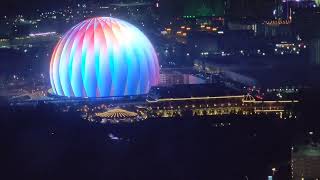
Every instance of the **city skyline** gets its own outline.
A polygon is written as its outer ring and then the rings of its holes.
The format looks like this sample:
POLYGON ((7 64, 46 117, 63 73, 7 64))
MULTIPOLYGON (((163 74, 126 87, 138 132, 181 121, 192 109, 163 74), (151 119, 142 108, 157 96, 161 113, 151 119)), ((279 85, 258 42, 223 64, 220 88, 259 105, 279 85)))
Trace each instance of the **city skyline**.
POLYGON ((283 180, 319 179, 320 149, 320 128, 317 105, 320 101, 320 4, 313 0, 202 0, 173 1, 167 0, 134 1, 128 0, 96 0, 68 1, 60 0, 48 2, 36 0, 27 1, 5 0, 0 8, 0 162, 3 179, 119 179, 123 180, 140 179, 192 180, 201 179, 250 180, 254 179, 283 180))

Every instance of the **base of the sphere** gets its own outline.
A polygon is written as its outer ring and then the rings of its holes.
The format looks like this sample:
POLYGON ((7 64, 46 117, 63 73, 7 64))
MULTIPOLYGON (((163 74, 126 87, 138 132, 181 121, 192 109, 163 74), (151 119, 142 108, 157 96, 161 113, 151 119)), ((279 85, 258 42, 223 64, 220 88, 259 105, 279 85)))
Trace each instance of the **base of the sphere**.
POLYGON ((75 97, 61 96, 56 94, 51 90, 53 89, 49 89, 47 95, 47 96, 56 100, 59 100, 64 101, 62 100, 69 101, 111 101, 109 100, 114 101, 120 100, 118 101, 135 100, 144 100, 147 98, 148 94, 133 95, 117 96, 99 97, 75 97))

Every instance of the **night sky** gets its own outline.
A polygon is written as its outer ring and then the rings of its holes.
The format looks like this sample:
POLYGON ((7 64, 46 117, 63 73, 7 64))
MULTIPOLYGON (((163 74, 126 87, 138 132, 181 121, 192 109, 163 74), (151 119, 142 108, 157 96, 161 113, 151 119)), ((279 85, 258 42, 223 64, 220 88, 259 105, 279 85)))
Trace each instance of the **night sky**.
MULTIPOLYGON (((87 3, 96 3, 96 2, 108 4, 108 3, 121 2, 136 2, 136 0, 1 0, 0 15, 5 15, 28 14, 33 13, 37 9, 46 9, 50 10, 74 4, 86 2, 87 3)), ((223 5, 224 7, 224 0, 160 0, 161 7, 169 16, 174 15, 182 15, 193 14, 198 13, 201 7, 205 6, 212 9, 213 14, 219 15, 224 12, 223 5)), ((274 1, 268 0, 229 0, 233 6, 230 8, 236 9, 236 11, 239 11, 239 14, 248 12, 250 16, 265 16, 272 12, 269 7, 272 6, 274 1)), ((144 0, 147 1, 154 1, 152 0, 144 0)))
POLYGON ((2 0, 0 9, 1 11, 1 15, 5 15, 7 14, 12 15, 22 13, 30 13, 34 12, 34 10, 38 8, 41 9, 52 9, 62 7, 66 5, 71 3, 71 0, 2 0))

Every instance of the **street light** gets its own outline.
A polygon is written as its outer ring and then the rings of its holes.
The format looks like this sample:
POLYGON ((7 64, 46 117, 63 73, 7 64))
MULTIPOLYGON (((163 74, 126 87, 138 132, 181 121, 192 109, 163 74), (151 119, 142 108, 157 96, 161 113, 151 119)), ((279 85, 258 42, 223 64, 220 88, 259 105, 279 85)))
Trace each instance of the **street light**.
POLYGON ((275 173, 277 170, 276 168, 272 168, 272 173, 274 177, 275 173))

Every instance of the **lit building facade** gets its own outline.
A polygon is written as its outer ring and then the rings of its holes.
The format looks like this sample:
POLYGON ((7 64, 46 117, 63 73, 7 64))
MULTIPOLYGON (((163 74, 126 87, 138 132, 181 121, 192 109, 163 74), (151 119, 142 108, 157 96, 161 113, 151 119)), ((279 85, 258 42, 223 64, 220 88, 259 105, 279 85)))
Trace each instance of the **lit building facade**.
POLYGON ((255 98, 249 95, 233 95, 231 96, 215 96, 201 97, 179 98, 162 98, 154 100, 147 100, 146 108, 142 108, 140 111, 147 115, 148 118, 159 117, 170 117, 193 116, 211 116, 232 115, 230 114, 239 115, 249 115, 270 114, 275 115, 281 118, 286 119, 296 118, 291 109, 298 101, 294 100, 284 101, 261 101, 255 100, 255 98))

